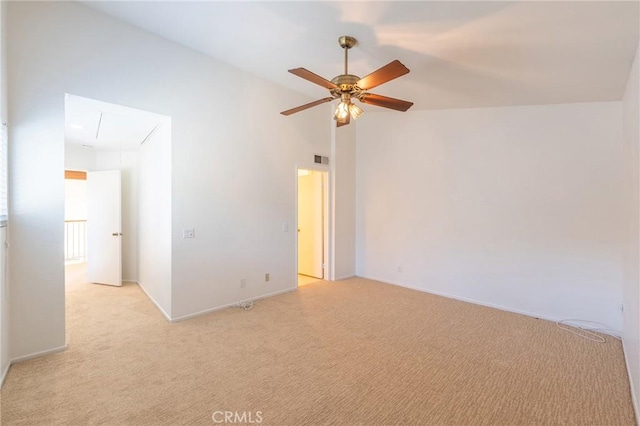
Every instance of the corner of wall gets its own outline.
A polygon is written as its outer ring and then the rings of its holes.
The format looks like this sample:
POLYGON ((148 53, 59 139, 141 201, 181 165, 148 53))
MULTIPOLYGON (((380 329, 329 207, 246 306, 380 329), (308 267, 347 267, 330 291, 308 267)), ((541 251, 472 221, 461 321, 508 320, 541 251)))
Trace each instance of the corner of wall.
POLYGON ((626 197, 629 203, 626 207, 626 212, 628 216, 628 231, 626 252, 625 279, 623 294, 624 317, 623 328, 623 348, 636 417, 639 420, 640 393, 640 223, 639 219, 640 211, 640 95, 640 43, 639 43, 629 75, 622 101, 622 119, 624 135, 625 160, 624 169, 626 197))
POLYGON ((331 280, 338 280, 355 276, 356 207, 355 202, 356 197, 355 182, 356 177, 355 173, 356 127, 355 122, 350 125, 333 129, 331 141, 331 169, 333 177, 332 182, 333 232, 331 236, 332 256, 331 280))
MULTIPOLYGON (((2 264, 0 279, 0 370, 1 374, 0 379, 0 388, 1 388, 10 366, 9 328, 9 308, 10 310, 7 276, 5 269, 7 267, 6 256, 7 256, 5 243, 7 239, 7 228, 5 227, 0 230, 0 261, 2 264)), ((6 28, 6 8, 7 2, 2 1, 0 4, 0 122, 5 123, 8 121, 7 69, 6 40, 7 29, 6 28)))

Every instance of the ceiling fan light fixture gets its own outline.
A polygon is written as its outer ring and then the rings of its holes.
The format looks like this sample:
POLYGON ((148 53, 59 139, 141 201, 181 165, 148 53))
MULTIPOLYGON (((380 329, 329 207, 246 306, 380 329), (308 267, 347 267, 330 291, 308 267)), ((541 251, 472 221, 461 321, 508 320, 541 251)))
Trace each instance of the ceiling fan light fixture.
POLYGON ((354 120, 359 118, 363 113, 364 112, 361 108, 356 105, 352 103, 348 106, 351 116, 354 120))
POLYGON ((343 36, 338 39, 340 45, 344 50, 344 73, 335 77, 330 81, 304 68, 296 68, 287 70, 297 76, 329 90, 331 96, 281 112, 281 114, 287 116, 336 99, 341 100, 334 111, 334 118, 337 122, 337 127, 348 125, 351 118, 357 119, 363 114, 363 110, 351 101, 355 98, 362 103, 400 111, 407 111, 414 103, 368 92, 368 90, 409 73, 409 69, 398 60, 393 61, 362 78, 349 73, 348 66, 348 50, 357 44, 357 40, 349 36, 343 36))
POLYGON ((338 104, 334 114, 334 118, 338 121, 340 122, 344 122, 347 118, 350 112, 349 110, 349 106, 348 102, 343 100, 338 104))

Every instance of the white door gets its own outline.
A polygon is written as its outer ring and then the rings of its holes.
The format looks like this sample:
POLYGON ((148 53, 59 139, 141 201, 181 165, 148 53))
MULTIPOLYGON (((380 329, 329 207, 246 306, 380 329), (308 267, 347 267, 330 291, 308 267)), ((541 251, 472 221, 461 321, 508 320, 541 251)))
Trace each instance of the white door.
POLYGON ((87 172, 87 276, 88 282, 118 286, 122 286, 121 243, 122 236, 121 229, 121 175, 120 170, 87 172))
POLYGON ((298 177, 298 273, 316 278, 323 279, 324 235, 324 204, 323 183, 324 173, 307 170, 299 170, 298 177))

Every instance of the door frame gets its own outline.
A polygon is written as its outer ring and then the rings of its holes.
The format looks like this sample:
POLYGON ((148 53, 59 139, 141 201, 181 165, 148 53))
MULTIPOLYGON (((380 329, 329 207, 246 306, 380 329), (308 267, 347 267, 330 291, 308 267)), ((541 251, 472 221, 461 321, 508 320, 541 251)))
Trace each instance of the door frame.
POLYGON ((294 277, 297 288, 298 286, 298 216, 298 197, 299 193, 298 182, 298 170, 306 170, 323 173, 325 178, 323 182, 323 259, 323 280, 330 281, 332 276, 333 265, 332 264, 330 235, 332 235, 331 229, 333 225, 333 221, 331 215, 332 209, 330 204, 332 197, 330 196, 331 184, 331 173, 329 168, 321 166, 295 165, 295 226, 293 230, 295 233, 295 248, 294 246, 295 273, 294 277))

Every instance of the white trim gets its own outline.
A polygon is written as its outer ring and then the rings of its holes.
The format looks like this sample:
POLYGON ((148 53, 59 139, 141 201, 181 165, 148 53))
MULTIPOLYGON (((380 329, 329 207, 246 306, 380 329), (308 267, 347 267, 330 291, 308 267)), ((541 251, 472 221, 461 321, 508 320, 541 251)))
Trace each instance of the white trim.
POLYGON ((360 276, 363 278, 380 282, 385 284, 389 284, 418 291, 439 296, 474 304, 514 313, 524 315, 538 319, 541 319, 556 322, 565 318, 550 317, 530 312, 490 303, 473 299, 463 297, 442 292, 430 290, 405 284, 372 277, 360 276))
POLYGON ((124 279, 123 277, 122 281, 123 283, 127 282, 125 283, 131 283, 138 284, 140 283, 136 280, 138 279, 124 279))
POLYGON ((637 397, 638 395, 634 387, 634 383, 629 365, 627 351, 626 352, 625 340, 623 336, 622 341, 622 345, 625 362, 630 388, 632 400, 632 404, 633 404, 636 422, 636 425, 640 426, 640 420, 639 415, 640 413, 638 405, 638 401, 637 397))
POLYGON ((136 281, 131 281, 133 282, 139 286, 139 287, 152 302, 159 310, 163 315, 168 322, 172 322, 172 318, 167 314, 161 306, 147 291, 140 282, 136 281))
POLYGON ((349 274, 351 275, 346 275, 338 277, 335 277, 334 281, 338 281, 345 280, 358 277, 354 274, 349 274))
POLYGON ((39 352, 23 356, 18 357, 11 360, 10 363, 12 365, 16 363, 22 362, 39 357, 56 353, 64 351, 68 348, 66 344, 63 346, 59 347, 39 352))
POLYGON ((202 311, 177 317, 171 320, 172 323, 178 322, 204 315, 217 311, 230 307, 238 306, 239 303, 255 301, 266 298, 286 293, 292 292, 298 290, 297 284, 295 287, 290 288, 258 296, 252 298, 246 299, 216 307, 207 309, 202 311))
POLYGON ((5 380, 11 366, 11 362, 10 361, 7 365, 6 369, 3 371, 1 376, 0 377, 0 390, 4 384, 5 380))

